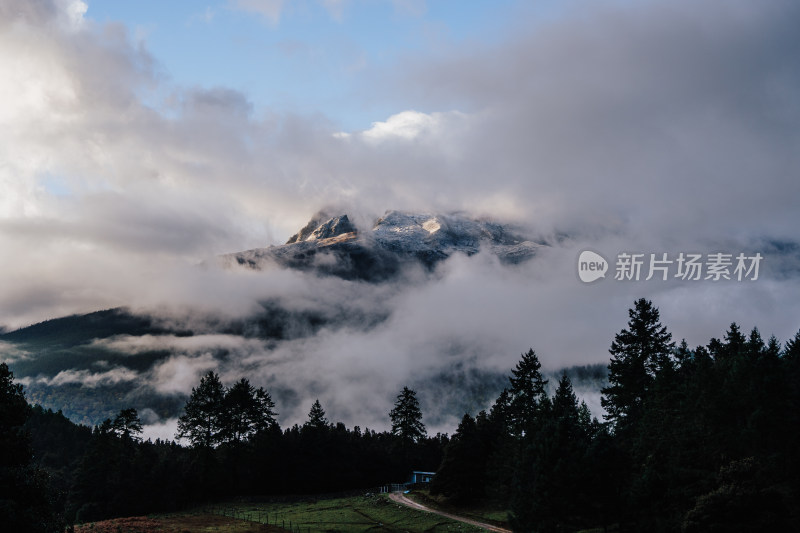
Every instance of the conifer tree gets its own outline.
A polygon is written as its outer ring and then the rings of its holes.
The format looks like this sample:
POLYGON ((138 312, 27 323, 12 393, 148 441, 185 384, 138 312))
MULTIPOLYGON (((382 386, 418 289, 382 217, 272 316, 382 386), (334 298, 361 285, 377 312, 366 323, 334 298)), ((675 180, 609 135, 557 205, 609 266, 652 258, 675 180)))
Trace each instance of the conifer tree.
POLYGON ((320 429, 325 429, 329 427, 329 423, 326 417, 326 414, 320 403, 319 399, 316 399, 309 412, 308 419, 304 425, 303 428, 320 429))
POLYGON ((112 431, 122 438, 137 441, 141 440, 140 434, 142 433, 143 429, 141 421, 135 408, 128 408, 120 411, 111 424, 112 431))
POLYGON ((656 374, 663 369, 672 368, 673 363, 671 356, 674 346, 669 332, 660 322, 658 309, 649 301, 643 298, 635 302, 634 308, 630 309, 628 327, 616 335, 610 349, 611 359, 609 366, 608 386, 602 389, 601 404, 607 412, 606 419, 610 421, 616 433, 625 433, 634 427, 641 417, 645 396, 653 384, 656 374))
POLYGON ((548 402, 545 388, 549 380, 543 379, 541 372, 541 364, 533 348, 526 353, 522 354, 522 358, 511 372, 509 395, 509 418, 512 434, 519 437, 534 429, 539 415, 548 402))
POLYGON ((581 427, 581 409, 568 376, 565 372, 559 381, 557 389, 546 410, 541 411, 535 432, 527 432, 523 439, 523 447, 516 466, 513 480, 511 501, 512 521, 515 530, 549 532, 577 530, 584 519, 588 497, 586 488, 587 480, 585 459, 590 445, 589 429, 581 427))
POLYGON ((270 396, 263 388, 255 389, 246 378, 243 378, 226 391, 224 399, 224 416, 225 420, 223 437, 227 442, 239 443, 252 437, 259 432, 264 431, 276 425, 276 414, 274 410, 275 405, 270 396))
POLYGON ((785 348, 783 354, 784 359, 796 362, 800 362, 800 331, 798 331, 793 338, 785 343, 785 348))
POLYGON ((568 421, 577 425, 579 414, 579 405, 570 380, 565 370, 560 378, 552 402, 553 414, 554 418, 568 421))
POLYGON ((0 522, 4 531, 22 531, 36 533, 47 533, 61 531, 63 527, 63 520, 54 508, 47 474, 34 464, 30 436, 23 426, 30 414, 30 408, 24 396, 22 385, 13 383, 13 374, 5 363, 0 363, 0 522))
POLYGON ((487 449, 483 441, 475 420, 469 414, 465 414, 462 419, 455 433, 445 449, 444 458, 431 485, 431 493, 436 494, 443 494, 461 503, 470 503, 480 498, 483 494, 483 488, 485 481, 485 469, 487 458, 487 449))
POLYGON ((416 392, 405 386, 397 397, 394 407, 390 413, 390 417, 392 424, 392 434, 397 436, 406 442, 418 442, 427 436, 425 425, 422 422, 422 413, 416 396, 416 392))
POLYGON ((178 431, 176 438, 188 438, 194 447, 212 448, 222 441, 224 425, 223 406, 225 391, 218 375, 210 370, 201 380, 199 386, 192 389, 191 395, 184 408, 185 412, 178 420, 178 431))
POLYGON ((487 418, 488 431, 491 436, 486 469, 486 494, 491 500, 505 504, 509 500, 511 483, 514 473, 518 445, 512 434, 510 423, 510 394, 508 389, 504 389, 491 408, 487 418))

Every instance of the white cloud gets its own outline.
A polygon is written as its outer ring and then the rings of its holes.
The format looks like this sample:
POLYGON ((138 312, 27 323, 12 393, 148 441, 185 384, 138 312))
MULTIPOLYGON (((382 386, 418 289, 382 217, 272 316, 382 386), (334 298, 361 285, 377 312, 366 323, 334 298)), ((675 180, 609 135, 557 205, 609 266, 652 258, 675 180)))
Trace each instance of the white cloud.
POLYGON ((142 425, 142 438, 146 440, 150 439, 154 441, 158 439, 166 441, 173 441, 178 430, 178 418, 172 418, 165 421, 142 425))
MULTIPOLYGON (((138 310, 166 309, 162 317, 201 323, 214 312, 229 318, 251 314, 263 299, 276 298, 296 309, 336 309, 336 302, 391 316, 384 325, 363 331, 327 329, 271 347, 232 337, 113 339, 109 344, 133 353, 151 346, 166 346, 175 353, 154 371, 155 385, 165 392, 189 392, 204 371, 215 367, 215 349, 237 354, 223 369, 232 378, 244 371, 270 386, 290 379, 305 386, 304 395, 282 409, 288 419, 305 417, 313 394, 327 393, 331 411, 358 423, 379 424, 398 385, 462 357, 490 369, 510 368, 523 350, 534 346, 547 366, 604 361, 612 334, 625 325, 627 309, 638 296, 652 297, 675 334, 697 345, 720 333, 731 320, 772 330, 784 340, 793 333, 800 300, 794 271, 747 285, 579 284, 573 271, 576 254, 584 246, 609 254, 622 250, 696 250, 796 241, 800 125, 797 12, 795 3, 655 1, 565 12, 531 31, 511 30, 493 45, 466 44, 448 50, 413 52, 388 66, 365 65, 356 97, 404 108, 363 131, 336 135, 330 118, 259 109, 246 94, 226 87, 176 87, 160 74, 158 61, 120 25, 87 21, 81 2, 0 3, 0 63, 8 67, 0 80, 0 267, 5 285, 0 294, 0 325, 21 326, 47 318, 127 304, 138 310), (377 288, 283 271, 232 273, 196 264, 214 255, 283 242, 323 205, 346 205, 365 222, 389 208, 433 212, 462 210, 517 220, 541 234, 568 238, 519 269, 499 267, 486 256, 450 261, 437 282, 377 288)), ((241 0, 228 4, 278 23, 287 4, 241 0)), ((128 375, 72 372, 58 379, 97 383, 128 375)), ((333 17, 344 5, 327 1, 333 17)))
POLYGON ((76 31, 82 29, 85 22, 84 17, 88 9, 88 5, 84 2, 80 0, 58 0, 57 4, 61 9, 64 16, 67 29, 72 31, 76 31))
POLYGON ((32 354, 28 351, 21 348, 15 344, 6 342, 0 341, 0 360, 7 363, 12 363, 23 360, 29 359, 32 354))
POLYGON ((135 355, 154 350, 168 350, 179 353, 200 353, 215 350, 225 350, 235 348, 241 350, 244 345, 251 351, 263 350, 264 341, 256 339, 243 340, 240 336, 220 334, 199 335, 189 336, 161 335, 152 335, 132 336, 126 335, 94 340, 91 346, 103 348, 126 354, 135 355))
MULTIPOLYGON (((408 110, 391 116, 385 122, 374 122, 370 129, 360 132, 360 136, 365 140, 377 142, 401 139, 406 140, 412 140, 424 136, 432 136, 443 131, 448 115, 443 113, 427 114, 412 110, 408 110)), ((460 113, 453 112, 450 116, 463 117, 460 113)))
POLYGON ((181 355, 171 356, 166 360, 157 364, 151 373, 153 381, 151 385, 156 391, 166 394, 181 393, 187 393, 199 383, 201 376, 211 370, 216 369, 218 363, 210 353, 205 353, 198 356, 189 356, 181 355))
POLYGON ((100 386, 112 386, 119 383, 136 381, 140 377, 138 373, 126 368, 116 367, 109 370, 101 372, 92 372, 88 370, 77 370, 71 369, 58 372, 53 378, 46 378, 42 377, 34 380, 51 386, 59 386, 67 384, 78 384, 88 388, 94 388, 100 386))

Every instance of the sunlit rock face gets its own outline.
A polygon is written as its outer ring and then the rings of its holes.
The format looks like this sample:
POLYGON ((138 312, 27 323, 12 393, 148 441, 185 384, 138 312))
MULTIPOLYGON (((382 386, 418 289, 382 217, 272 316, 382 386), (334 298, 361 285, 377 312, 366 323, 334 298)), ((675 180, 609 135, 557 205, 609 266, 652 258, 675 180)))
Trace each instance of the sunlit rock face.
POLYGON ((350 220, 347 214, 318 213, 284 245, 250 250, 222 256, 222 261, 229 266, 239 265, 255 269, 266 268, 271 265, 317 271, 321 274, 378 282, 393 278, 407 265, 416 264, 430 271, 441 261, 457 253, 473 255, 484 249, 495 255, 504 263, 518 263, 530 259, 543 243, 527 238, 516 228, 490 220, 473 218, 463 214, 441 214, 388 211, 369 228, 360 231, 350 220))

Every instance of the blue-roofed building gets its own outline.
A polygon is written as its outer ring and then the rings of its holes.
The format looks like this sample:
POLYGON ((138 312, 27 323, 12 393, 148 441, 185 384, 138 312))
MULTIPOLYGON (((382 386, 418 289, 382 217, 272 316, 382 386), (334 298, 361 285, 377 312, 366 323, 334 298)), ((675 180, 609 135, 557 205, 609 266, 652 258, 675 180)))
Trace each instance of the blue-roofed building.
POLYGON ((418 483, 430 483, 434 476, 435 476, 435 472, 412 471, 409 483, 413 484, 418 483))

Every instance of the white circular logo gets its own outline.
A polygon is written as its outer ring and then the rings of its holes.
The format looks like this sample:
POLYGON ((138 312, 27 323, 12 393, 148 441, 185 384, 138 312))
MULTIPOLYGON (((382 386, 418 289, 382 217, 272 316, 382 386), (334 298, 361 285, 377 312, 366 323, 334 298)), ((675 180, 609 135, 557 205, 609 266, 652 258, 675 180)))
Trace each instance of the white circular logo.
POLYGON ((604 277, 608 269, 608 262, 604 257, 597 253, 589 250, 585 250, 579 254, 578 263, 578 275, 581 281, 586 283, 590 283, 604 277))

